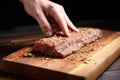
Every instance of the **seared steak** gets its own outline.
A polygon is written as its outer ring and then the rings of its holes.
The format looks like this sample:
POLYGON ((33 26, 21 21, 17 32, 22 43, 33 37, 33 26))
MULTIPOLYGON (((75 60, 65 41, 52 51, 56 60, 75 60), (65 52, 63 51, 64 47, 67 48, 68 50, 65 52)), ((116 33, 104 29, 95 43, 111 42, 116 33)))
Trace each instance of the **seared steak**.
POLYGON ((43 38, 35 42, 33 46, 33 51, 36 52, 40 52, 40 54, 43 54, 47 56, 56 57, 60 57, 62 58, 67 56, 78 50, 82 47, 102 37, 102 30, 95 28, 78 28, 79 30, 79 32, 72 32, 71 30, 70 35, 69 37, 64 37, 62 33, 63 32, 56 33, 56 35, 46 38, 43 38))

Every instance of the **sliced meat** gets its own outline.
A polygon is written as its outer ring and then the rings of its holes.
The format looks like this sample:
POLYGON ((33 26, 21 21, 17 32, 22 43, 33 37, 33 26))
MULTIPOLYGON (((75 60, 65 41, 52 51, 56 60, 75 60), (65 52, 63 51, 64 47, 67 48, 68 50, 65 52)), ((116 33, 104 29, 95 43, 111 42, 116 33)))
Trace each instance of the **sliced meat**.
POLYGON ((36 52, 40 52, 40 54, 44 54, 45 56, 58 57, 63 58, 69 55, 78 50, 82 47, 102 37, 102 30, 95 28, 78 28, 79 30, 79 32, 72 32, 71 30, 70 35, 69 37, 64 37, 62 32, 56 33, 56 35, 46 38, 43 38, 35 42, 33 46, 33 51, 36 52))

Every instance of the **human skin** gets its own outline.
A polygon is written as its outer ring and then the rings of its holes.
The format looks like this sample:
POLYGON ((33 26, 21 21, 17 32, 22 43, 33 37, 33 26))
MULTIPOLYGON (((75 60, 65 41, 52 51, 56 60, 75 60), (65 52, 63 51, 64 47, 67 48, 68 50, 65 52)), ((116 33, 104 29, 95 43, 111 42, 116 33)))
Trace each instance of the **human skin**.
POLYGON ((43 33, 47 36, 51 36, 53 33, 53 28, 60 28, 63 32, 65 35, 65 36, 69 36, 69 29, 70 29, 77 32, 78 30, 71 21, 67 15, 63 7, 63 6, 49 0, 20 0, 21 3, 23 3, 25 11, 37 21, 43 33), (55 25, 53 26, 58 26, 56 27, 52 27, 52 26, 49 21, 50 21, 55 25))

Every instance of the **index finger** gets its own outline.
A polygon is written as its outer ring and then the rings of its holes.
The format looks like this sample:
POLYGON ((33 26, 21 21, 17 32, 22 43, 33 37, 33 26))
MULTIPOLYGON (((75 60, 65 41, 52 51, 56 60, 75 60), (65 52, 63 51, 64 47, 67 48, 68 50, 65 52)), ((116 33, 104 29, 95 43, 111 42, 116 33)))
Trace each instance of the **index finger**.
POLYGON ((50 12, 51 11, 50 13, 54 18, 57 23, 60 27, 65 35, 65 36, 69 36, 69 32, 67 24, 63 14, 61 10, 56 8, 51 8, 50 12))

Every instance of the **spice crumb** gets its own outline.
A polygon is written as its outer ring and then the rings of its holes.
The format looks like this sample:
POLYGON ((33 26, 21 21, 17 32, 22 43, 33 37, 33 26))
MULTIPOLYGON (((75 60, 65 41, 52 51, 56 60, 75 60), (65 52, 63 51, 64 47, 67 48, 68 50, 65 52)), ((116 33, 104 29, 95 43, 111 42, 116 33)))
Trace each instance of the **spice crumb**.
POLYGON ((85 60, 83 63, 88 64, 85 60))
POLYGON ((51 58, 46 57, 45 60, 50 60, 51 58))
POLYGON ((33 57, 33 54, 31 53, 25 53, 24 52, 23 57, 33 57))

